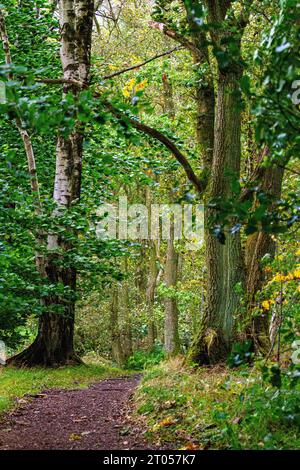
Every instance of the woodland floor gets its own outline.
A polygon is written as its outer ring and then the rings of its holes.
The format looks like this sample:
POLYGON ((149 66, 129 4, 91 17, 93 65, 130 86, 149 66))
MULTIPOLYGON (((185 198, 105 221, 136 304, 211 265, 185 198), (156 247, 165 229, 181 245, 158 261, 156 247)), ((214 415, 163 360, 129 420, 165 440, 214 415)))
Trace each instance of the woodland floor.
POLYGON ((18 400, 18 407, 13 411, 2 415, 0 422, 0 450, 45 450, 54 449, 77 450, 144 449, 149 448, 141 436, 141 431, 135 428, 129 420, 127 414, 130 403, 130 398, 139 382, 141 376, 135 375, 108 379, 94 384, 85 389, 69 390, 52 389, 35 395, 27 395, 18 400))

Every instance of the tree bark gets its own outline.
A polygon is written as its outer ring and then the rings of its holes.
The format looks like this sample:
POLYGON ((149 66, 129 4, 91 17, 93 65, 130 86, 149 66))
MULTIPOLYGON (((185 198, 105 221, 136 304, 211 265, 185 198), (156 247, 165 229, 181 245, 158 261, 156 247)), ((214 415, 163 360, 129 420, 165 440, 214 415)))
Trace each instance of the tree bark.
POLYGON ((149 267, 147 283, 146 294, 146 301, 148 320, 148 325, 147 344, 148 350, 152 350, 154 346, 156 337, 156 328, 154 316, 154 302, 157 279, 158 274, 157 259, 156 247, 154 241, 150 240, 149 243, 149 267))
POLYGON ((169 78, 165 72, 162 77, 163 91, 163 109, 164 113, 168 115, 170 119, 174 119, 175 117, 175 109, 173 95, 173 89, 172 84, 169 79, 169 78))
MULTIPOLYGON (((235 289, 236 283, 244 283, 244 270, 241 243, 239 234, 227 236, 224 246, 216 238, 206 231, 207 290, 207 302, 205 314, 198 334, 193 343, 189 356, 193 361, 204 363, 215 363, 224 360, 229 352, 233 337, 234 314, 238 311, 240 296, 235 289)), ((238 84, 239 74, 229 72, 225 73, 219 71, 218 94, 214 138, 214 150, 210 194, 210 199, 220 198, 229 199, 233 196, 231 186, 232 178, 239 178, 241 154, 241 127, 240 100, 238 90, 238 84)), ((212 212, 209 208, 206 215, 206 222, 212 212)))
MULTIPOLYGON (((208 20, 211 24, 222 25, 222 28, 210 28, 210 34, 215 50, 225 52, 228 56, 229 65, 218 63, 218 93, 214 130, 213 159, 209 199, 227 200, 233 197, 231 185, 232 180, 240 178, 241 145, 241 129, 240 92, 238 82, 242 75, 241 48, 241 38, 249 19, 251 2, 243 7, 238 20, 233 16, 234 24, 239 28, 237 33, 231 27, 230 15, 226 16, 232 2, 228 0, 222 0, 210 1, 204 1, 208 10, 208 20), (226 43, 231 34, 231 40, 235 42, 237 54, 233 60, 226 50, 226 43), (224 22, 229 23, 226 28, 224 22)), ((240 295, 237 291, 236 287, 239 282, 243 288, 245 281, 245 272, 240 235, 228 235, 223 246, 207 229, 210 217, 213 213, 213 209, 208 209, 205 214, 206 232, 206 260, 208 273, 207 286, 207 306, 197 335, 193 343, 189 356, 192 360, 201 363, 217 363, 225 360, 234 339, 234 315, 238 312, 240 301, 240 295)))
MULTIPOLYGON (((249 321, 250 323, 247 329, 248 335, 252 338, 255 350, 260 353, 265 354, 269 352, 270 348, 270 342, 269 327, 270 319, 266 312, 259 316, 252 316, 252 312, 257 303, 256 298, 258 291, 262 288, 266 278, 261 261, 266 254, 270 254, 270 259, 274 258, 276 247, 276 243, 271 235, 262 231, 255 233, 247 238, 245 250, 246 280, 247 305, 249 321)), ((284 174, 284 169, 272 166, 268 168, 265 168, 261 179, 261 189, 277 199, 281 196, 282 183, 284 174)))
POLYGON ((122 348, 121 343, 119 327, 119 299, 118 301, 119 290, 117 284, 113 288, 110 309, 110 324, 111 340, 112 356, 114 361, 119 365, 124 365, 125 359, 122 348))
POLYGON ((122 284, 122 295, 123 303, 122 307, 124 312, 124 328, 122 334, 122 340, 123 352, 125 360, 129 358, 133 354, 132 327, 132 322, 130 308, 129 283, 127 279, 128 273, 128 260, 129 259, 125 258, 124 263, 124 271, 126 278, 122 284))
POLYGON ((193 2, 191 2, 189 8, 186 7, 187 19, 191 33, 192 41, 195 47, 191 51, 193 59, 195 72, 197 80, 196 85, 196 102, 197 106, 196 123, 196 131, 197 141, 201 150, 201 158, 204 171, 209 177, 211 175, 213 156, 214 134, 215 104, 215 95, 213 75, 211 67, 207 45, 207 39, 206 35, 203 31, 197 24, 190 10, 193 8, 193 2))
MULTIPOLYGON (((52 233, 48 238, 48 257, 46 263, 46 275, 50 283, 61 284, 70 292, 66 298, 57 295, 49 296, 45 301, 45 312, 40 318, 37 338, 30 347, 11 359, 11 363, 29 366, 55 366, 81 362, 74 352, 73 341, 75 306, 76 276, 76 266, 64 267, 64 254, 72 248, 72 244, 61 236, 52 233)), ((63 70, 63 77, 66 81, 73 80, 81 82, 84 86, 88 83, 89 77, 92 27, 94 4, 93 0, 61 0, 59 6, 61 41, 60 57, 63 70)), ((74 129, 68 137, 58 135, 56 150, 56 168, 53 197, 56 207, 52 217, 56 217, 70 207, 72 203, 80 198, 82 157, 82 148, 84 133, 84 128, 82 124, 77 122, 74 129)), ((64 87, 64 93, 72 92, 76 97, 79 89, 67 83, 64 87)))
MULTIPOLYGON (((172 295, 168 297, 168 293, 164 301, 165 305, 165 317, 164 340, 165 349, 167 356, 174 356, 180 353, 180 343, 178 327, 178 314, 177 299, 172 295)), ((178 265, 178 254, 175 249, 174 242, 174 221, 171 221, 170 228, 170 237, 167 242, 167 249, 165 269, 165 283, 167 288, 175 288, 177 283, 178 265)))
MULTIPOLYGON (((167 356, 176 356, 180 351, 180 343, 178 325, 178 310, 177 301, 174 295, 169 295, 167 294, 164 300, 165 306, 164 339, 164 345, 167 356)), ((175 249, 174 240, 174 217, 172 216, 170 223, 170 230, 169 237, 167 241, 167 249, 165 267, 165 283, 167 288, 176 289, 178 269, 178 263, 179 259, 178 254, 175 249)), ((172 121, 175 117, 175 108, 174 104, 172 83, 169 80, 167 74, 163 74, 162 80, 163 82, 163 89, 164 111, 172 121)))
MULTIPOLYGON (((157 283, 158 271, 159 273, 157 262, 157 247, 154 240, 149 239, 148 244, 148 269, 146 285, 146 302, 148 322, 147 335, 147 348, 150 352, 152 350, 155 344, 157 333, 154 315, 154 308, 155 292, 157 283)), ((148 223, 151 227, 151 191, 149 187, 147 187, 145 196, 147 209, 148 209, 148 223)))

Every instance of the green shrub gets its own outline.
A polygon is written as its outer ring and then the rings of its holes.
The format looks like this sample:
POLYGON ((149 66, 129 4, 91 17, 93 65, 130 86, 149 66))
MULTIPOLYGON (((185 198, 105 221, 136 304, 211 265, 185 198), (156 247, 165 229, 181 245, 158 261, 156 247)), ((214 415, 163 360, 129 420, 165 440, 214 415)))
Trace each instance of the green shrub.
POLYGON ((232 368, 251 363, 253 358, 253 352, 251 351, 252 347, 252 342, 250 341, 244 341, 242 342, 234 343, 232 347, 232 349, 227 361, 228 366, 232 368))
POLYGON ((137 351, 131 356, 127 360, 125 367, 130 370, 142 370, 151 367, 160 363, 165 357, 164 350, 163 352, 162 347, 160 344, 156 344, 152 351, 148 352, 149 351, 137 351))

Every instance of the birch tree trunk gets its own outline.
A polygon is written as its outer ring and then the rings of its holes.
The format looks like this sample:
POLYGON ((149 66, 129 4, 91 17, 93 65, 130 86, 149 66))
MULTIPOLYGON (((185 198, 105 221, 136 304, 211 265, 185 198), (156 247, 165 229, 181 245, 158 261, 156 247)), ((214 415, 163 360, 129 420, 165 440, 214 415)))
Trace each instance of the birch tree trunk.
MULTIPOLYGON (((65 266, 64 255, 72 248, 72 244, 62 235, 53 234, 48 237, 48 257, 46 265, 46 275, 51 284, 62 284, 71 294, 66 298, 56 295, 48 297, 45 301, 46 312, 40 318, 37 338, 29 348, 13 358, 13 363, 22 364, 32 366, 36 365, 53 366, 80 362, 74 352, 73 344, 76 280, 76 266, 65 266)), ((94 0, 60 0, 59 5, 61 44, 60 54, 64 80, 78 80, 84 85, 88 83, 89 78, 92 27, 94 8, 94 0)), ((62 213, 76 200, 80 199, 82 156, 82 148, 84 133, 84 128, 82 124, 77 122, 71 134, 67 137, 59 135, 57 139, 56 154, 56 167, 53 198, 56 204, 56 209, 53 216, 57 218, 62 213)), ((79 89, 66 84, 64 88, 64 94, 71 92, 76 96, 79 89)))

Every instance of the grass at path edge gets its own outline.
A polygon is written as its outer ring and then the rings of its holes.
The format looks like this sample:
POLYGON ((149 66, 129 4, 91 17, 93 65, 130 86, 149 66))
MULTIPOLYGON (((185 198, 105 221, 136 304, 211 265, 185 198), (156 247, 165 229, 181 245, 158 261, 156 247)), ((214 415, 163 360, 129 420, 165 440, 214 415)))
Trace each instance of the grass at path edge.
POLYGON ((17 400, 28 394, 37 394, 44 390, 53 388, 68 389, 77 389, 84 388, 97 381, 112 377, 124 375, 128 375, 128 371, 121 370, 112 366, 105 364, 82 364, 84 365, 60 367, 56 369, 34 368, 30 369, 26 368, 0 367, 0 418, 2 413, 11 409, 18 405, 17 400))

